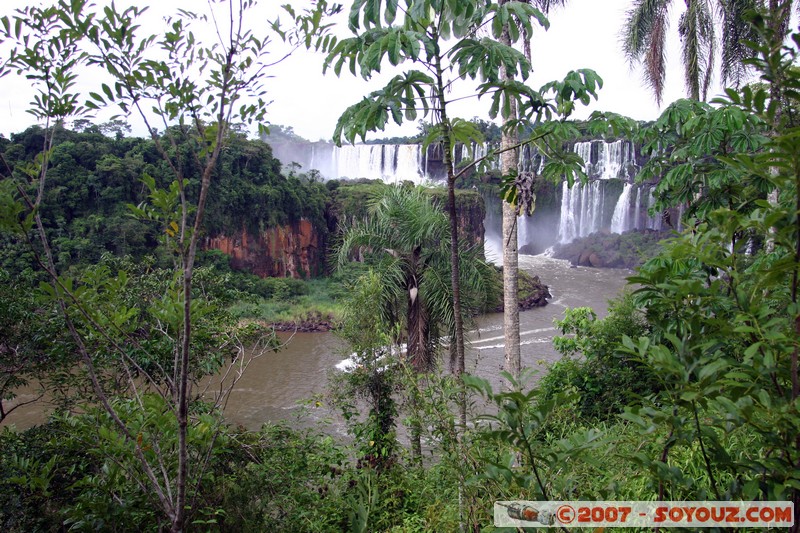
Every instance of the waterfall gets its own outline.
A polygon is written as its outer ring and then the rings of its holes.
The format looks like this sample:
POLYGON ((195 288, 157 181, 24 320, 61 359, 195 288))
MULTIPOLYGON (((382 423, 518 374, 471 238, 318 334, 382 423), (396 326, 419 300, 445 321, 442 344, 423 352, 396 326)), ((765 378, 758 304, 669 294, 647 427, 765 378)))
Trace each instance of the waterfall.
MULTIPOLYGON (((634 145, 629 141, 586 140, 575 143, 570 149, 584 161, 584 170, 590 180, 585 184, 577 183, 570 188, 563 182, 560 188, 542 187, 539 205, 533 217, 518 221, 519 247, 528 246, 529 250, 543 250, 559 242, 566 243, 599 231, 623 232, 632 229, 661 229, 663 222, 660 214, 651 215, 647 211, 656 204, 651 186, 630 184, 636 172, 637 160, 634 145), (624 183, 619 195, 619 179, 624 183)), ((310 143, 299 147, 276 145, 275 152, 286 164, 299 161, 306 169, 316 168, 327 179, 358 178, 376 179, 389 183, 408 181, 418 184, 444 177, 442 146, 433 145, 424 153, 420 145, 370 144, 335 146, 325 143, 310 143)), ((547 161, 533 145, 525 145, 518 150, 518 164, 520 171, 541 174, 547 161)), ((496 146, 484 143, 466 143, 456 147, 454 155, 457 162, 481 159, 496 146)), ((492 168, 499 169, 499 158, 495 158, 492 168)))
POLYGON ((399 163, 397 155, 398 149, 398 145, 384 145, 383 148, 382 167, 382 171, 385 175, 387 171, 392 172, 396 175, 399 163))
POLYGON ((576 142, 572 150, 584 160, 584 170, 590 179, 621 179, 630 181, 633 176, 632 170, 636 165, 634 148, 630 141, 622 140, 607 142, 595 140, 576 142))
POLYGON ((658 231, 662 230, 663 219, 662 214, 657 212, 650 215, 655 205, 655 198, 653 192, 654 188, 651 187, 649 190, 648 205, 648 229, 652 229, 658 231))
POLYGON ((577 182, 570 188, 565 180, 562 184, 561 209, 558 238, 558 243, 567 243, 579 237, 583 237, 600 230, 604 227, 603 220, 604 207, 605 203, 603 182, 599 181, 594 181, 584 185, 577 182))
POLYGON ((467 160, 472 158, 472 153, 471 155, 472 150, 466 144, 462 144, 461 147, 461 156, 460 161, 462 161, 467 160))
POLYGON ((610 231, 614 233, 622 233, 629 229, 629 221, 630 199, 631 192, 633 185, 629 183, 625 183, 621 194, 616 205, 612 218, 610 231))
POLYGON ((566 243, 574 240, 577 236, 577 223, 576 216, 578 212, 575 200, 577 199, 578 195, 574 195, 565 180, 562 184, 562 192, 561 211, 558 241, 561 243, 566 243))
POLYGON ((410 180, 420 184, 424 177, 420 171, 421 151, 419 145, 397 145, 397 158, 395 167, 393 171, 394 175, 400 180, 410 180))
POLYGON ((633 152, 629 141, 620 140, 610 143, 600 143, 599 166, 598 172, 600 179, 610 179, 617 178, 629 180, 628 170, 634 162, 633 157, 633 152))
MULTIPOLYGON (((575 184, 571 190, 566 187, 566 183, 562 184, 561 199, 561 210, 558 235, 557 239, 559 243, 567 243, 575 239, 603 230, 619 233, 635 228, 639 229, 645 225, 645 218, 641 215, 643 187, 630 184, 636 166, 635 151, 630 141, 622 140, 607 142, 594 140, 574 143, 573 151, 584 160, 584 170, 591 181, 586 185, 575 184), (625 181, 622 192, 617 201, 610 221, 606 212, 606 184, 618 179, 625 181), (636 187, 635 206, 631 206, 633 187, 636 187)), ((648 217, 647 226, 657 224, 648 217)))
POLYGON ((591 177, 593 173, 592 156, 591 158, 592 150, 592 142, 578 142, 574 145, 573 150, 574 152, 581 157, 584 162, 584 170, 587 175, 591 177))
POLYGON ((334 148, 333 157, 334 178, 360 178, 379 179, 383 181, 392 183, 408 180, 418 184, 424 182, 423 163, 420 145, 375 145, 347 145, 334 148))

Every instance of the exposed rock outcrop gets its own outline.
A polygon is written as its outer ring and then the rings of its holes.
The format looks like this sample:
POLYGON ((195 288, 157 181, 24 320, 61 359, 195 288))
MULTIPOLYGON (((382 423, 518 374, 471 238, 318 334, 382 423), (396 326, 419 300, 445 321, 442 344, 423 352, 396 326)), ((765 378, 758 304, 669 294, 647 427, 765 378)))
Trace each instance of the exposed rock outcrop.
MULTIPOLYGON (((306 219, 256 232, 243 228, 236 233, 207 236, 203 242, 203 249, 218 249, 230 256, 232 268, 247 271, 262 277, 282 277, 307 278, 324 274, 326 269, 326 256, 329 246, 329 235, 336 235, 342 225, 354 219, 366 217, 368 200, 379 188, 387 186, 377 182, 343 184, 331 188, 330 199, 325 211, 325 226, 317 227, 310 221, 306 219)), ((480 195, 473 191, 457 191, 458 224, 461 236, 468 242, 483 249, 485 207, 480 195)), ((431 192, 438 205, 444 205, 445 194, 435 190, 431 192)))
POLYGON ((278 322, 269 324, 277 331, 290 332, 296 331, 306 333, 327 332, 337 328, 331 316, 324 316, 319 313, 310 313, 304 318, 295 322, 278 322))
POLYGON ((248 271, 262 277, 283 277, 306 278, 322 273, 324 262, 324 247, 317 230, 309 220, 302 220, 275 228, 270 228, 255 234, 249 233, 245 227, 238 234, 207 237, 204 243, 204 249, 218 249, 231 256, 231 266, 236 269, 248 271))
MULTIPOLYGON (((547 286, 542 283, 538 276, 532 276, 520 270, 518 281, 518 291, 519 311, 525 311, 537 307, 542 307, 548 304, 547 299, 552 297, 547 286)), ((499 313, 504 311, 504 304, 501 297, 501 302, 495 307, 494 311, 499 313)))
POLYGON ((640 265, 646 260, 656 255, 660 248, 659 241, 669 237, 671 233, 652 230, 637 230, 619 234, 598 232, 576 240, 570 243, 556 246, 554 250, 554 257, 569 260, 573 265, 600 268, 634 268, 640 265))

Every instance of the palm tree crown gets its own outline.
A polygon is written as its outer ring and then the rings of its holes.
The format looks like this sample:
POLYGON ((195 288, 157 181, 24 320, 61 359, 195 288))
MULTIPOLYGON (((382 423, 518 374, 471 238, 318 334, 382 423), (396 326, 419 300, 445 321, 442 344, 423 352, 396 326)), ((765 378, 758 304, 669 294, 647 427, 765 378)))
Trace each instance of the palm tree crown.
MULTIPOLYGON (((661 105, 666 74, 666 40, 669 28, 669 10, 671 6, 671 0, 634 0, 631 9, 627 12, 622 34, 622 45, 625 56, 632 65, 642 63, 644 67, 644 77, 646 82, 654 92, 657 102, 661 105)), ((710 81, 716 50, 715 36, 712 9, 708 0, 685 0, 686 10, 682 15, 678 26, 682 42, 685 82, 690 96, 695 99, 705 98, 710 81)))
MULTIPOLYGON (((731 84, 737 87, 748 80, 748 67, 745 60, 753 54, 746 43, 759 39, 748 19, 748 13, 763 9, 775 10, 779 4, 784 11, 784 27, 788 22, 791 3, 800 8, 800 2, 792 0, 684 0, 685 10, 681 16, 678 29, 682 44, 682 58, 686 87, 689 96, 696 100, 706 100, 715 64, 720 63, 720 78, 723 85, 731 84)), ((623 52, 631 65, 643 64, 645 81, 652 89, 660 106, 662 100, 666 71, 665 45, 669 27, 669 11, 673 0, 633 0, 632 6, 627 12, 621 35, 623 52)))
MULTIPOLYGON (((441 333, 451 336, 454 328, 452 293, 450 282, 450 230, 447 215, 435 205, 430 195, 423 188, 388 187, 370 201, 370 218, 354 223, 344 230, 337 257, 340 266, 348 262, 354 251, 362 252, 381 278, 384 290, 381 296, 386 323, 400 324, 407 344, 407 357, 418 371, 426 371, 433 367, 441 333)), ((462 310, 468 316, 484 306, 496 289, 492 268, 482 260, 481 250, 462 242, 460 247, 461 253, 462 310)))

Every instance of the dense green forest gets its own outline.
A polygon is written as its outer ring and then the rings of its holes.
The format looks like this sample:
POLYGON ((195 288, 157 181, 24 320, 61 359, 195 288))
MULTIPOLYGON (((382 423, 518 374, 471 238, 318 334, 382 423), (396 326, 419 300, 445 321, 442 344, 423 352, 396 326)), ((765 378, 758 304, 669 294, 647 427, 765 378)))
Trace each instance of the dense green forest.
MULTIPOLYGON (((349 17, 352 38, 334 38, 327 20, 342 8, 319 2, 304 11, 285 8, 290 25, 220 31, 220 20, 246 20, 253 2, 217 6, 225 16, 211 19, 221 43, 205 47, 189 28, 209 20, 183 11, 162 34, 144 35, 138 7, 97 9, 79 0, 49 8, 29 7, 0 19, 2 41, 11 47, 0 74, 27 76, 35 94, 30 110, 42 124, 0 141, 0 418, 11 420, 16 388, 28 382, 48 393, 60 407, 46 423, 22 432, 5 427, 0 434, 0 520, 8 531, 490 531, 496 500, 791 501, 795 514, 791 532, 800 529, 800 132, 798 124, 800 34, 788 31, 792 2, 751 2, 752 11, 725 11, 726 22, 749 38, 744 61, 761 82, 729 90, 713 103, 701 102, 703 71, 687 56, 689 98, 671 103, 655 123, 644 125, 612 113, 596 113, 579 128, 568 120, 576 106, 594 99, 603 82, 595 72, 581 69, 537 89, 529 86, 531 25, 545 25, 549 2, 409 2, 401 18, 397 0, 355 2, 349 17), (536 181, 585 180, 580 158, 564 150, 565 143, 587 132, 612 138, 625 135, 635 139, 651 159, 638 179, 658 179, 658 210, 686 206, 683 230, 631 276, 631 291, 615 299, 602 319, 590 308, 569 309, 557 324, 556 348, 563 357, 534 384, 533 372, 508 362, 501 391, 464 369, 464 332, 497 290, 498 278, 459 225, 457 202, 476 197, 454 189, 466 172, 484 173, 491 159, 530 143, 549 157, 539 176, 503 165, 501 192, 511 218, 534 209, 536 181), (330 273, 342 311, 338 334, 354 351, 354 369, 335 374, 324 397, 345 419, 348 435, 338 440, 318 427, 302 430, 280 422, 252 432, 226 423, 224 408, 231 387, 201 398, 199 385, 210 376, 241 376, 253 352, 278 348, 273 329, 241 318, 244 306, 309 291, 303 281, 252 276, 231 269, 228 255, 204 249, 205 238, 237 231, 262 233, 306 219, 326 237, 331 230, 331 204, 337 216, 362 215, 337 229, 330 273), (283 174, 268 145, 240 133, 263 122, 271 38, 325 52, 325 69, 370 78, 385 62, 414 66, 347 109, 336 127, 335 141, 352 141, 393 122, 433 118, 421 142, 441 148, 447 187, 432 194, 417 188, 319 182, 314 175, 283 174), (458 143, 485 141, 480 125, 450 115, 446 75, 481 80, 491 117, 502 119, 501 145, 482 160, 457 169, 453 155, 458 143), (106 106, 170 125, 144 139, 126 137, 120 123, 92 126, 86 111, 106 106), (78 94, 75 81, 89 68, 101 68, 112 81, 85 95, 78 94), (81 132, 63 127, 78 118, 81 132)), ((641 17, 647 2, 635 2, 627 24, 626 52, 634 59, 643 53, 642 34, 657 32, 659 16, 641 17)), ((685 46, 707 41, 709 24, 697 4, 681 19, 685 46)), ((517 298, 518 273, 507 262, 504 292, 517 298)), ((657 95, 663 78, 656 65, 648 66, 657 95)))
MULTIPOLYGON (((168 186, 169 174, 153 140, 125 136, 110 137, 103 134, 97 126, 89 126, 82 133, 59 127, 50 155, 49 186, 42 202, 48 207, 42 212, 43 223, 49 230, 57 267, 63 270, 97 263, 104 252, 138 259, 156 252, 161 229, 146 218, 136 218, 131 207, 146 203, 153 189, 168 186), (151 186, 143 180, 143 175, 152 177, 151 186)), ((304 218, 310 220, 323 235, 326 230, 325 209, 329 196, 324 184, 311 182, 303 176, 281 174, 281 163, 272 156, 269 145, 256 141, 248 141, 244 135, 232 133, 228 139, 227 147, 214 171, 206 220, 203 230, 205 235, 216 235, 245 227, 254 233, 304 218)), ((2 141, 4 164, 11 169, 29 167, 41 152, 45 137, 42 127, 33 127, 2 141)), ((191 152, 198 149, 197 140, 187 133, 175 130, 181 162, 190 173, 194 172, 191 152)), ((15 264, 21 257, 19 248, 4 245, 2 266, 15 276, 28 269, 35 270, 34 264, 15 264)), ((191 201, 196 201, 199 183, 189 183, 185 192, 191 201)))

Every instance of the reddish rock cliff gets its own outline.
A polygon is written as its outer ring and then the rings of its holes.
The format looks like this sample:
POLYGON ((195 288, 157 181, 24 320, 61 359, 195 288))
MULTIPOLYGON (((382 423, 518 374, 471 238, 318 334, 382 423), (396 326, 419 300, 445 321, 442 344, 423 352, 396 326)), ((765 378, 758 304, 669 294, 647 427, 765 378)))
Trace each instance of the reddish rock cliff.
MULTIPOLYGON (((255 233, 244 228, 232 235, 217 235, 205 237, 202 248, 219 250, 231 256, 231 267, 238 270, 245 270, 262 277, 284 277, 307 278, 324 274, 328 236, 336 234, 346 217, 366 216, 368 199, 375 190, 375 183, 338 187, 326 209, 326 227, 316 227, 307 219, 255 233)), ((482 197, 473 191, 458 191, 457 202, 459 232, 463 238, 479 247, 483 246, 485 209, 482 197)), ((447 199, 444 191, 431 190, 435 202, 443 206, 447 199)))
POLYGON ((231 266, 236 269, 248 271, 262 277, 283 277, 306 278, 320 274, 324 263, 323 249, 317 232, 310 221, 302 219, 300 221, 283 226, 268 229, 255 235, 251 234, 244 228, 237 235, 207 237, 204 242, 204 249, 217 249, 231 256, 231 266))

